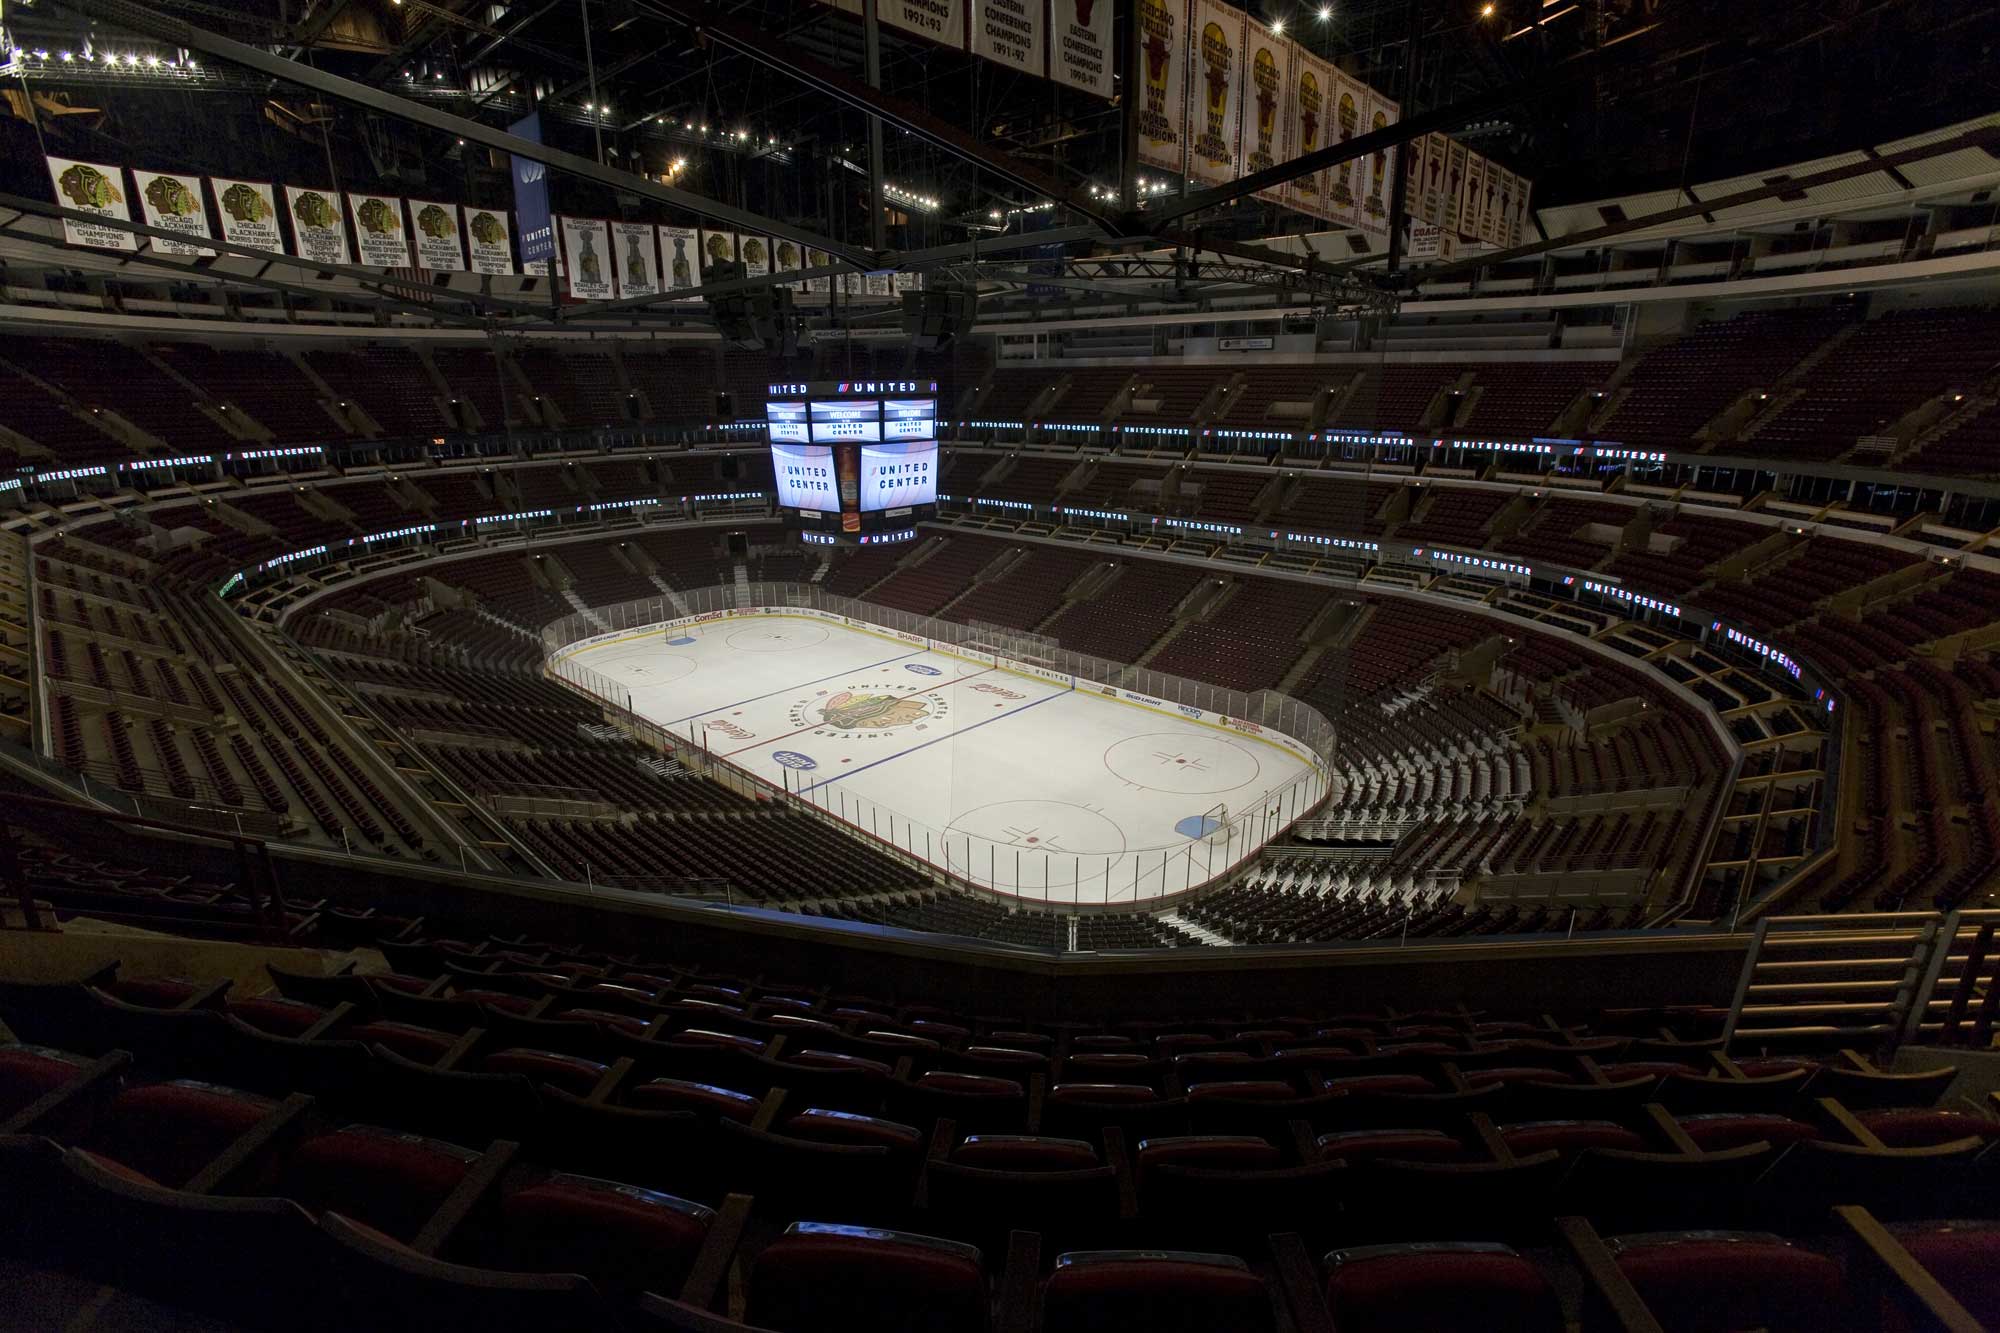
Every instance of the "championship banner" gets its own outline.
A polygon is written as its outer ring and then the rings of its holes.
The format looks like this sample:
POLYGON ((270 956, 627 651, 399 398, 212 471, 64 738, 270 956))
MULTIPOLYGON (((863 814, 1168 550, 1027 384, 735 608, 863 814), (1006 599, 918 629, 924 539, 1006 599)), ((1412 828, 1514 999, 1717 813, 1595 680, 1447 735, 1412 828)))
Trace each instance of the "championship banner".
POLYGON ((1465 178, 1468 170, 1469 153, 1465 146, 1455 141, 1448 141, 1445 180, 1440 202, 1441 214, 1440 222, 1448 231, 1462 232, 1461 219, 1463 212, 1465 178))
POLYGON ((1512 177, 1514 187, 1512 216, 1503 244, 1510 247, 1522 244, 1528 232, 1527 220, 1530 215, 1532 181, 1523 176, 1516 175, 1512 177))
POLYGON ((717 264, 734 262, 737 258, 737 238, 734 233, 713 231, 703 229, 699 231, 700 251, 700 269, 705 270, 717 264))
POLYGON ((897 270, 891 275, 892 291, 899 296, 905 292, 922 290, 922 274, 897 270))
POLYGON ((402 201, 397 197, 350 193, 347 197, 361 264, 386 267, 405 266, 410 264, 407 233, 404 225, 402 201))
POLYGON ((1442 226, 1445 221, 1442 195, 1449 141, 1444 134, 1434 133, 1423 136, 1421 157, 1415 156, 1417 149, 1412 147, 1412 161, 1419 166, 1414 196, 1417 200, 1416 215, 1425 223, 1442 226))
MULTIPOLYGON (((829 294, 832 280, 826 276, 806 278, 804 285, 806 292, 817 294, 829 294)), ((810 268, 818 268, 827 265, 827 256, 822 252, 809 249, 806 253, 805 267, 810 268)))
POLYGON ((350 253, 336 193, 286 185, 287 208, 291 218, 295 247, 292 253, 317 263, 346 264, 350 262, 350 253))
POLYGON ((610 224, 618 292, 621 297, 640 297, 660 294, 659 264, 653 224, 618 221, 610 224))
POLYGON ((515 273, 509 219, 505 210, 478 209, 472 212, 466 220, 466 233, 472 271, 483 274, 506 276, 515 273))
POLYGON ((568 278, 568 294, 572 299, 589 300, 610 299, 614 293, 610 257, 610 237, 608 224, 602 220, 560 216, 556 221, 568 278))
POLYGON ((870 297, 887 298, 893 295, 891 274, 886 272, 870 273, 865 275, 865 294, 870 297))
POLYGON ((759 277, 768 275, 771 271, 771 242, 768 238, 752 235, 739 235, 739 257, 743 264, 745 277, 759 277))
POLYGON ((700 261, 699 235, 697 229, 677 226, 663 226, 658 229, 663 257, 663 269, 669 290, 689 289, 698 285, 700 261))
MULTIPOLYGON (((997 64, 1036 76, 1046 76, 1047 56, 1045 30, 1046 12, 1044 0, 972 0, 973 10, 971 49, 973 53, 997 64)), ((1055 0, 1060 8, 1067 0, 1055 0)))
MULTIPOLYGON (((1328 169, 1327 190, 1328 214, 1332 220, 1353 227, 1359 227, 1361 217, 1360 202, 1366 188, 1366 163, 1350 159, 1328 169)), ((1336 69, 1333 111, 1333 135, 1329 142, 1347 143, 1361 132, 1362 119, 1369 92, 1365 86, 1336 69)))
POLYGON ((964 50, 966 42, 966 11, 969 0, 878 0, 878 22, 886 26, 914 34, 955 49, 964 50))
POLYGON ((1233 181, 1242 174, 1240 156, 1245 78, 1245 16, 1239 11, 1216 0, 1193 0, 1192 16, 1188 24, 1190 84, 1193 90, 1188 174, 1200 183, 1214 185, 1233 181))
POLYGON ((1110 0, 1049 0, 1049 28, 1052 42, 1049 60, 1049 74, 1057 83, 1107 100, 1113 95, 1114 83, 1112 22, 1113 6, 1110 0))
POLYGON ((408 204, 418 269, 436 272, 464 271, 466 266, 462 245, 464 222, 463 211, 457 204, 411 199, 408 204))
POLYGON ((1475 240, 1485 240, 1487 236, 1484 208, 1490 162, 1478 153, 1469 153, 1468 168, 1461 207, 1459 231, 1462 235, 1475 240))
MULTIPOLYGON (((1388 211, 1392 193, 1396 154, 1395 149, 1378 149, 1360 164, 1367 172, 1366 189, 1361 199, 1360 224, 1364 229, 1386 235, 1388 228, 1388 211)), ((1399 104, 1370 90, 1364 133, 1372 133, 1389 128, 1400 118, 1399 104)))
MULTIPOLYGON (((1292 70, 1293 48, 1290 42, 1272 35, 1262 24, 1249 23, 1246 36, 1248 80, 1242 130, 1240 158, 1243 175, 1269 169, 1291 155, 1281 131, 1280 107, 1292 70)), ((1283 203, 1282 189, 1259 190, 1257 197, 1283 203)))
POLYGON ((805 249, 795 242, 788 240, 774 238, 772 242, 773 273, 798 273, 804 266, 805 249))
MULTIPOLYGON (((148 225, 206 240, 212 238, 200 177, 149 172, 135 169, 134 174, 145 220, 148 225)), ((151 246, 157 253, 188 256, 213 256, 216 252, 211 248, 187 242, 151 238, 151 246)))
POLYGON ((850 298, 860 297, 865 291, 865 282, 864 275, 855 270, 848 270, 840 275, 841 289, 844 295, 850 298))
MULTIPOLYGON (((123 168, 48 156, 46 161, 58 205, 120 222, 132 221, 123 168)), ((71 244, 130 251, 138 249, 136 235, 123 229, 66 219, 62 223, 65 240, 71 244)))
POLYGON ((1187 18, 1184 0, 1136 0, 1137 16, 1133 38, 1139 43, 1141 67, 1144 83, 1138 118, 1138 154, 1141 164, 1182 175, 1186 162, 1188 119, 1186 102, 1187 52, 1183 32, 1187 18))
MULTIPOLYGON (((1332 101, 1336 86, 1332 65, 1298 48, 1294 52, 1293 71, 1288 87, 1286 116, 1288 160, 1317 151, 1325 146, 1331 126, 1332 101)), ((1286 206, 1321 219, 1330 215, 1325 190, 1328 173, 1324 169, 1292 178, 1283 188, 1286 206)))
POLYGON ((223 239, 232 244, 274 253, 282 252, 283 244, 273 186, 267 183, 211 177, 209 182, 216 200, 223 239))

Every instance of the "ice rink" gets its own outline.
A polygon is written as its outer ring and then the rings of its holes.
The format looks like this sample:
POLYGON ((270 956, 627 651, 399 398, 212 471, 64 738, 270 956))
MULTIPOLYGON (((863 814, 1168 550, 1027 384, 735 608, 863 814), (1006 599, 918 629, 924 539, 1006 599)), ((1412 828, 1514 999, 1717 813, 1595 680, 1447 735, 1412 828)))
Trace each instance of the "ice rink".
POLYGON ((774 786, 783 786, 843 820, 956 875, 1023 897, 1088 903, 1152 898, 1200 884, 1248 856, 1318 798, 1320 777, 1304 756, 1269 738, 1178 715, 1170 703, 1150 706, 976 660, 885 631, 807 615, 742 616, 604 635, 556 654, 554 669, 774 786), (1216 828, 1217 806, 1225 809, 1227 825, 1216 828))

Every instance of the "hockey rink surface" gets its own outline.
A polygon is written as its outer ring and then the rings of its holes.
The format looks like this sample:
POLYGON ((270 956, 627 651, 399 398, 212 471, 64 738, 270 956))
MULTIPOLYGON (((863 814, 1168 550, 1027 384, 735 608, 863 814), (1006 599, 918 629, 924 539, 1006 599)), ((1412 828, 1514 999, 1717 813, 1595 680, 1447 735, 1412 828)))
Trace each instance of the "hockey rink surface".
POLYGON ((1318 779, 1304 757, 1272 741, 1153 708, 906 641, 891 632, 802 615, 763 614, 603 635, 559 652, 552 664, 561 675, 573 664, 598 677, 592 688, 722 759, 958 876, 1023 897, 1088 903, 1145 899, 1199 885, 1255 851, 1309 802, 1318 779), (1225 806, 1230 825, 1217 835, 1212 812, 1225 806))

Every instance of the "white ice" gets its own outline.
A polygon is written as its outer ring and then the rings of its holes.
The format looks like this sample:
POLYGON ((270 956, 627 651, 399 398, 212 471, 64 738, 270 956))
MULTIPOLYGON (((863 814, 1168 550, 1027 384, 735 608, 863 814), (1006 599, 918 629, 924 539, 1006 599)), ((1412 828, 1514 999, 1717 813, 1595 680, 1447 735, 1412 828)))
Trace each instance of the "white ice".
POLYGON ((1297 755, 1269 741, 900 641, 892 636, 799 616, 770 615, 617 635, 562 655, 599 678, 598 691, 772 786, 783 786, 856 828, 976 884, 1032 898, 1088 903, 1144 900, 1198 886, 1246 858, 1312 802, 1320 778, 1297 755), (1218 805, 1229 821, 1218 833, 1211 825, 1218 805))

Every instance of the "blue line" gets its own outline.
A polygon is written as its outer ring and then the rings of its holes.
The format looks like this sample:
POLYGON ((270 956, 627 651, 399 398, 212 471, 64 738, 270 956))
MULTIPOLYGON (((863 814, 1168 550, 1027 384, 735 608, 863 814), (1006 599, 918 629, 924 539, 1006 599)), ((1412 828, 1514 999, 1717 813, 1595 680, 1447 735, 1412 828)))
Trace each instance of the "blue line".
POLYGON ((1069 690, 1059 691, 1028 703, 1020 709, 987 719, 887 756, 818 783, 794 790, 795 795, 807 794, 823 786, 852 777, 866 770, 908 755, 928 746, 955 739, 965 733, 996 722, 1008 720, 1036 706, 1061 697, 1075 689, 1073 683, 1069 690))
POLYGON ((910 657, 922 655, 928 648, 902 654, 870 664, 848 668, 811 680, 781 687, 760 695, 706 709, 660 725, 670 727, 676 724, 736 707, 810 684, 820 683, 852 672, 868 670, 910 657))

